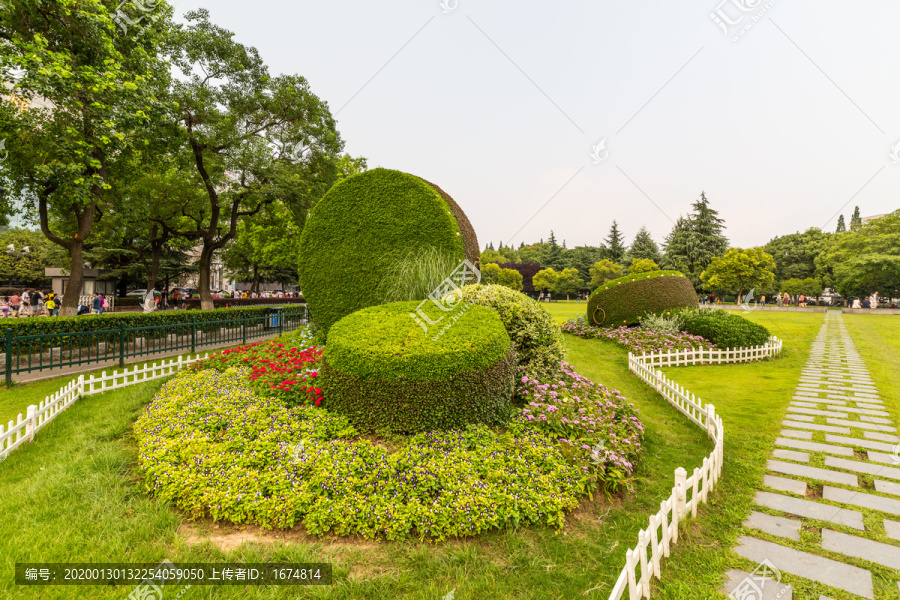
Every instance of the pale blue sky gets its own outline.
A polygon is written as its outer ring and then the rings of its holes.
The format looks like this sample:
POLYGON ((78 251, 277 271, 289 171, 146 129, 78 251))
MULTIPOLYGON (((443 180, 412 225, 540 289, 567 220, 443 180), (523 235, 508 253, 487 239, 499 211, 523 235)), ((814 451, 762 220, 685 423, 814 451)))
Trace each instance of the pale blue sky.
POLYGON ((176 13, 205 6, 216 23, 236 32, 238 41, 257 47, 273 73, 299 73, 329 103, 350 154, 367 156, 370 165, 409 171, 441 186, 465 209, 481 241, 534 242, 553 231, 570 246, 600 243, 615 217, 629 240, 645 224, 659 242, 702 190, 727 222, 727 233, 734 246, 762 245, 773 236, 817 226, 833 231, 838 210, 848 217, 858 203, 864 216, 900 209, 900 167, 889 155, 900 136, 900 74, 896 27, 900 19, 900 3, 885 0, 864 2, 761 0, 614 1, 520 2, 444 0, 453 10, 443 13, 439 0, 336 1, 179 0, 176 13), (732 42, 708 15, 718 8, 732 21, 731 34, 752 22, 744 37, 732 42), (592 146, 605 138, 609 156, 598 165, 590 157, 592 146))

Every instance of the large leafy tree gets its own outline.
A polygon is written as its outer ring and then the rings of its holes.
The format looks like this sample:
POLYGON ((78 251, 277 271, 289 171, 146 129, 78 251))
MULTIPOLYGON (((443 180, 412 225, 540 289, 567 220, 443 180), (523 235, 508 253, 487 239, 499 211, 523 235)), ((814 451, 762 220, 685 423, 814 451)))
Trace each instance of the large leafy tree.
POLYGON ((299 258, 299 247, 297 243, 300 232, 300 228, 288 208, 280 203, 272 203, 254 216, 244 217, 238 227, 238 233, 236 237, 223 253, 224 267, 237 280, 251 282, 251 290, 259 294, 261 282, 295 282, 297 278, 297 266, 299 258))
MULTIPOLYGON (((28 206, 37 206, 41 230, 47 239, 67 251, 70 261, 68 290, 82 289, 85 242, 90 239, 95 223, 110 211, 110 193, 116 173, 148 136, 146 125, 158 111, 157 97, 168 79, 168 69, 156 52, 164 42, 171 10, 166 4, 154 5, 153 17, 124 32, 114 20, 116 2, 112 0, 22 1, 7 3, 0 12, 0 72, 17 72, 20 76, 11 88, 17 102, 0 102, 0 139, 4 139, 9 155, 0 165, 3 176, 9 183, 11 194, 28 206)), ((60 314, 74 315, 79 298, 77 293, 65 294, 60 314)))
POLYGON ((756 289, 760 291, 769 289, 774 281, 775 260, 760 247, 746 249, 731 248, 721 257, 714 257, 707 268, 701 273, 701 279, 708 289, 736 293, 738 297, 742 297, 744 290, 756 289))
POLYGON ((15 228, 0 232, 0 286, 13 285, 23 285, 44 288, 49 286, 50 280, 45 274, 45 269, 54 266, 54 247, 41 232, 22 228, 15 228), (10 251, 6 251, 10 245, 14 246, 10 251))
POLYGON ((255 48, 236 43, 231 32, 211 24, 206 9, 186 13, 187 24, 175 30, 171 60, 181 74, 172 83, 171 100, 175 108, 173 118, 183 139, 180 150, 188 156, 193 166, 192 179, 203 193, 202 202, 187 198, 177 212, 181 215, 174 226, 170 221, 171 214, 156 220, 169 234, 191 240, 200 246, 198 265, 201 308, 213 308, 209 285, 212 257, 236 236, 240 219, 259 213, 265 205, 281 201, 293 211, 301 226, 313 204, 339 176, 342 142, 326 103, 313 94, 305 78, 295 75, 271 76, 255 48))
POLYGON ((576 268, 567 268, 560 272, 557 276, 553 287, 553 291, 560 294, 565 294, 568 302, 570 294, 574 294, 584 287, 584 282, 580 277, 576 268))
POLYGON ((900 298, 900 210, 860 225, 858 229, 833 236, 829 245, 815 260, 824 284, 833 287, 844 297, 862 296, 877 291, 883 296, 900 298))
POLYGON ((532 280, 532 284, 535 289, 543 291, 554 291, 559 273, 551 268, 546 268, 535 274, 532 280))
POLYGON ((764 248, 775 260, 775 275, 776 281, 784 281, 788 279, 806 279, 814 276, 816 272, 815 258, 825 249, 832 234, 827 234, 816 228, 811 228, 805 232, 776 237, 767 243, 764 248))
POLYGON ((692 212, 686 217, 680 217, 665 241, 665 253, 662 264, 666 268, 678 270, 686 274, 692 281, 698 291, 701 286, 700 274, 711 264, 713 258, 722 256, 728 247, 728 241, 724 234, 724 220, 718 216, 718 212, 711 208, 705 195, 702 191, 700 198, 692 206, 692 212))
POLYGON ((606 259, 596 262, 590 270, 590 287, 595 288, 601 286, 606 282, 623 276, 623 268, 618 264, 606 259))

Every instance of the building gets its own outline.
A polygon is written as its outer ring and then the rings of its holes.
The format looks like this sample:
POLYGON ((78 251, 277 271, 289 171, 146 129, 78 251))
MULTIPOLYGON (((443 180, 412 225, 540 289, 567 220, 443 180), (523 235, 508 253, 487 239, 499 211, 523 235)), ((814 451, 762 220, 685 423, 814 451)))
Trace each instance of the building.
MULTIPOLYGON (((106 295, 116 296, 116 281, 106 280, 99 279, 105 275, 105 271, 98 269, 83 268, 83 282, 82 289, 79 295, 90 295, 96 292, 106 295)), ((45 276, 51 278, 51 288, 54 293, 61 296, 66 293, 69 276, 68 275, 68 269, 58 268, 45 268, 45 276)))

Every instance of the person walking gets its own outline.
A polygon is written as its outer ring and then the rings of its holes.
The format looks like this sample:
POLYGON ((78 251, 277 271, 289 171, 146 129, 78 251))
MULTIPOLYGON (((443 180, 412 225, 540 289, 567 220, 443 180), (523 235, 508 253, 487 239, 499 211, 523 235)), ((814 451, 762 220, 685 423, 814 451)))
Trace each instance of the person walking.
POLYGON ((15 292, 9 299, 9 305, 11 313, 11 318, 18 318, 22 300, 22 298, 15 292))
POLYGON ((31 316, 40 316, 40 303, 42 299, 42 293, 36 290, 32 290, 29 294, 29 300, 31 316))
POLYGON ((763 307, 767 306, 766 305, 766 296, 764 295, 762 295, 760 299, 760 305, 763 307))
POLYGON ((102 304, 102 299, 98 292, 93 292, 92 309, 93 314, 102 314, 103 309, 102 304))
POLYGON ((51 295, 45 302, 45 306, 47 310, 50 317, 58 316, 58 309, 56 305, 55 296, 51 295))

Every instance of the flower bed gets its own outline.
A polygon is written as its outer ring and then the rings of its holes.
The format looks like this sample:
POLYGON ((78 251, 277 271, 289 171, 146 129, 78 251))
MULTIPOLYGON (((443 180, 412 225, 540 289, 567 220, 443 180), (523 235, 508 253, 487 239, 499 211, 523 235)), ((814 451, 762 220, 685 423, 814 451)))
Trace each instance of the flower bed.
POLYGON ((606 339, 612 341, 624 347, 629 351, 636 354, 654 352, 693 349, 701 347, 715 349, 717 346, 705 338, 698 335, 692 335, 684 332, 672 333, 659 332, 640 327, 627 327, 607 328, 588 325, 583 316, 576 319, 570 319, 560 327, 563 331, 580 337, 606 339))
POLYGON ((249 367, 248 379, 254 390, 264 395, 274 397, 288 404, 320 406, 323 400, 322 390, 316 385, 322 351, 314 346, 308 347, 312 336, 307 328, 284 338, 249 344, 215 353, 207 359, 191 365, 190 370, 199 371, 210 369, 221 372, 234 367, 249 367))
POLYGON ((313 405, 282 402, 268 387, 255 385, 251 369, 243 367, 221 369, 225 363, 244 364, 244 358, 268 356, 257 344, 242 352, 230 352, 213 367, 185 371, 165 384, 135 425, 140 467, 148 490, 194 516, 286 529, 301 522, 311 534, 361 535, 367 538, 403 539, 411 536, 440 539, 478 534, 496 528, 537 524, 563 527, 566 513, 577 507, 580 498, 600 486, 608 490, 620 489, 640 453, 642 428, 631 406, 615 393, 574 373, 566 364, 560 380, 544 384, 526 377, 518 384, 519 394, 532 400, 503 431, 474 425, 462 430, 434 431, 405 438, 391 438, 390 448, 369 438, 361 438, 345 417, 313 405))

